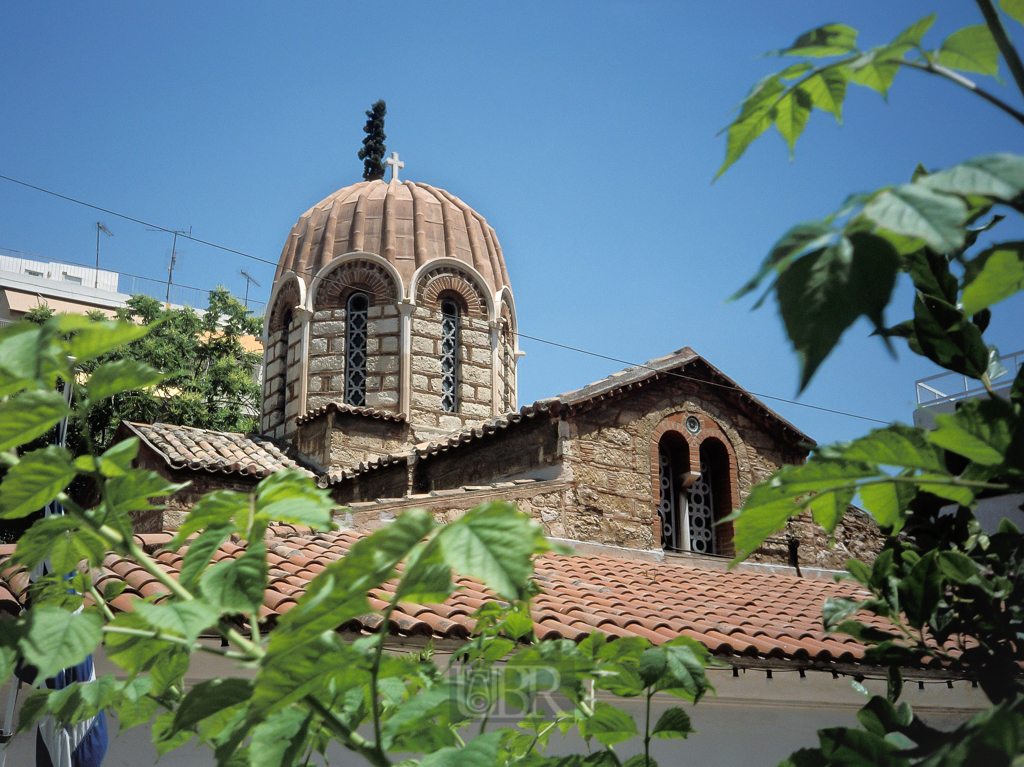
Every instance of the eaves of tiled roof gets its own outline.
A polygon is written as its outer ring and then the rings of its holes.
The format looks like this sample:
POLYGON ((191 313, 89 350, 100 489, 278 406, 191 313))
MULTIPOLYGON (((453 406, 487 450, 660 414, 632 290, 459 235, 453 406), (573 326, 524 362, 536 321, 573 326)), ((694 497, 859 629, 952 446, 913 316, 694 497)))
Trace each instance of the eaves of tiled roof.
POLYGON ((308 410, 296 419, 296 423, 300 425, 330 412, 335 412, 367 417, 367 418, 398 422, 403 422, 407 420, 406 414, 393 412, 370 407, 353 406, 339 401, 332 401, 308 410))
MULTIPOLYGON (((823 633, 820 610, 827 597, 864 595, 854 584, 821 578, 804 578, 750 570, 718 571, 670 561, 657 562, 630 560, 599 552, 576 556, 546 555, 537 561, 535 577, 543 592, 531 602, 536 635, 541 639, 562 638, 578 641, 596 629, 613 637, 643 637, 658 645, 682 634, 702 642, 714 655, 738 665, 794 664, 807 668, 861 663, 865 647, 850 637, 823 633)), ((261 610, 262 620, 270 626, 296 604, 309 582, 330 563, 344 556, 363 534, 348 530, 319 533, 287 526, 271 528, 267 537, 270 580, 261 610)), ((458 578, 458 591, 443 604, 417 605, 400 602, 387 629, 393 637, 407 639, 460 640, 469 637, 473 629, 472 614, 493 596, 475 580, 458 578)), ((123 582, 127 589, 110 603, 115 611, 132 610, 130 596, 160 600, 165 587, 138 565, 110 554, 93 577, 102 592, 107 582, 123 582)), ((25 570, 0 564, 0 610, 15 615, 20 608, 29 579, 25 570)), ((185 549, 174 552, 159 548, 171 538, 170 532, 135 536, 166 572, 177 578, 185 549)), ((371 613, 336 627, 340 631, 361 633, 381 630, 382 617, 371 613)), ((380 612, 394 595, 394 581, 369 591, 370 604, 380 612)), ((226 541, 214 555, 214 561, 234 558, 243 550, 235 543, 226 541)), ((10 555, 13 545, 0 547, 0 560, 10 555)), ((866 621, 883 629, 885 624, 873 616, 866 621)))
POLYGON ((288 457, 280 447, 266 437, 180 426, 161 423, 149 424, 122 422, 119 431, 123 436, 135 436, 174 469, 186 469, 263 478, 284 468, 295 468, 315 477, 315 474, 288 457))

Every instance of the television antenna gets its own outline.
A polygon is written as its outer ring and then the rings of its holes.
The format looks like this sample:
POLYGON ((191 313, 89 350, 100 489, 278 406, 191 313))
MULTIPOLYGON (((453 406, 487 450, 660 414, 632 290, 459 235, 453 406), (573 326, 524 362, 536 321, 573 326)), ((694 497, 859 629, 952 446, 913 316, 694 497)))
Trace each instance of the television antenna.
POLYGON ((108 237, 113 237, 114 235, 112 231, 110 231, 104 223, 97 221, 95 225, 97 230, 96 233, 96 272, 94 280, 94 287, 98 288, 99 259, 100 245, 100 234, 101 232, 108 237))
MULTIPOLYGON (((172 251, 168 270, 169 274, 168 278, 165 298, 165 302, 169 304, 169 296, 172 283, 173 273, 176 263, 176 240, 179 235, 187 236, 191 237, 192 229, 191 225, 188 231, 182 230, 172 230, 173 235, 172 246, 172 251)), ((169 230, 148 227, 146 231, 166 232, 169 230)))
POLYGON ((248 309, 248 296, 250 282, 257 287, 261 287, 261 284, 247 273, 245 270, 240 270, 240 274, 246 279, 246 286, 244 304, 248 309))

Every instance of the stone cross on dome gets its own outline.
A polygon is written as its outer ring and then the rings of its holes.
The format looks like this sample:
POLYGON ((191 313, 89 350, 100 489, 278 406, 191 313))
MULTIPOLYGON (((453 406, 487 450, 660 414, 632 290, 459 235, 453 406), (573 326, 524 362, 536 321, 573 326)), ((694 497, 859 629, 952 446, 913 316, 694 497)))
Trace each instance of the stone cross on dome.
POLYGON ((392 181, 399 181, 398 175, 399 169, 404 168, 405 164, 404 162, 399 160, 399 156, 397 152, 392 152, 389 158, 384 162, 392 168, 392 181))

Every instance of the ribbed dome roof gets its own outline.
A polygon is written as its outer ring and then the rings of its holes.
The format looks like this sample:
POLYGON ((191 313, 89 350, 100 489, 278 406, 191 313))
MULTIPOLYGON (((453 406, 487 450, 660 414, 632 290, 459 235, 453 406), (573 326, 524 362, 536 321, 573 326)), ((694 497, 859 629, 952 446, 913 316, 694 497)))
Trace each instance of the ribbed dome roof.
POLYGON ((483 277, 492 293, 510 284, 501 249, 494 231, 483 217, 458 198, 443 190, 419 182, 374 180, 362 182, 340 189, 304 213, 293 227, 283 250, 275 279, 293 270, 308 286, 318 271, 336 257, 355 251, 377 253, 396 267, 408 291, 413 274, 423 263, 446 257, 457 259, 476 269, 483 277))

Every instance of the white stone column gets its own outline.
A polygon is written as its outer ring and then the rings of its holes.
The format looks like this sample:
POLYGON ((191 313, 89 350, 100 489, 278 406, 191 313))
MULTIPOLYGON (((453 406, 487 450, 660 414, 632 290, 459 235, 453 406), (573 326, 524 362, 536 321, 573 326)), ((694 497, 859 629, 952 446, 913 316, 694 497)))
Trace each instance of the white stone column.
POLYGON ((296 307, 293 311, 293 316, 298 318, 301 323, 300 357, 299 380, 299 408, 297 417, 303 416, 307 409, 307 398, 309 370, 309 354, 310 326, 313 312, 303 307, 296 307))
POLYGON ((490 332, 491 356, 491 385, 492 415, 497 417, 502 411, 501 394, 499 390, 500 383, 499 352, 500 329, 503 324, 502 320, 493 320, 489 322, 490 332))
POLYGON ((518 365, 521 358, 526 356, 526 352, 522 351, 517 348, 513 355, 514 361, 514 393, 515 399, 513 406, 518 409, 519 405, 518 394, 518 386, 519 382, 518 369, 518 365))
POLYGON ((400 320, 400 346, 399 369, 399 411, 409 417, 411 410, 412 373, 411 356, 411 318, 415 306, 410 300, 403 300, 398 305, 400 320))

